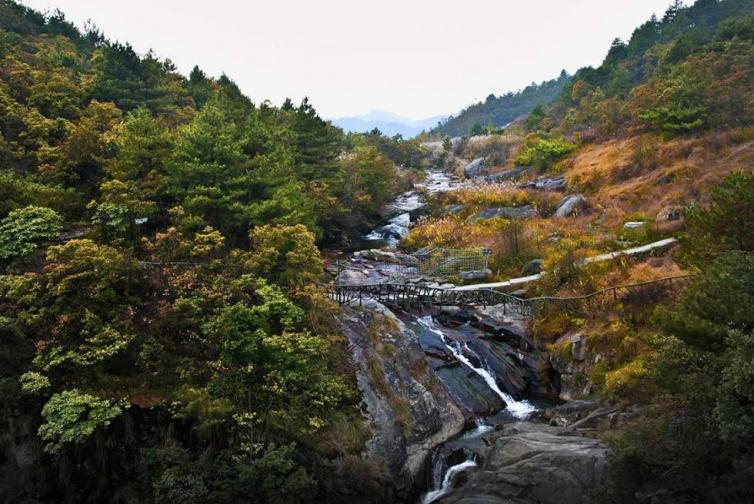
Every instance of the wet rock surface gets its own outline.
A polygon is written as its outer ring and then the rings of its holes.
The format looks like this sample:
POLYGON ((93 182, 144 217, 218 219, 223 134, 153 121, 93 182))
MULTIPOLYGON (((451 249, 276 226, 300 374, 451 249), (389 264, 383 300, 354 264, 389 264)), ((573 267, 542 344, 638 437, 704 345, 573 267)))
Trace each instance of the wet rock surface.
POLYGON ((366 299, 361 309, 345 307, 339 322, 347 338, 359 389, 362 395, 361 409, 368 420, 373 434, 367 445, 367 457, 380 463, 388 472, 393 483, 390 487, 396 495, 384 497, 389 500, 399 497, 405 498, 411 495, 418 478, 423 476, 422 470, 427 458, 435 447, 459 433, 465 425, 465 416, 444 388, 434 386, 433 371, 426 364, 425 357, 416 334, 383 305, 366 299))
POLYGON ((436 502, 472 504, 482 503, 509 504, 578 504, 592 502, 607 478, 606 446, 599 440, 570 435, 565 429, 531 422, 515 422, 484 436, 489 448, 483 452, 483 461, 475 471, 468 471, 466 484, 453 490, 436 502))

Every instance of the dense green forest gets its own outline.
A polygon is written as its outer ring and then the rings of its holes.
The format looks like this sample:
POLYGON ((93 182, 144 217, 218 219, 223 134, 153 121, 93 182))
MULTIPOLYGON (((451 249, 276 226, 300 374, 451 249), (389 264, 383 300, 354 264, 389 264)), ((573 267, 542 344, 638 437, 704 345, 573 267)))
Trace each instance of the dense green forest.
POLYGON ((196 67, 186 79, 170 61, 136 53, 129 45, 110 41, 93 26, 82 33, 59 12, 46 16, 8 0, 0 3, 0 283, 0 442, 4 454, 20 445, 43 455, 32 467, 17 468, 0 458, 3 502, 131 502, 145 498, 166 502, 291 501, 295 495, 327 495, 354 480, 319 462, 361 451, 363 442, 352 374, 348 373, 343 341, 333 324, 331 303, 314 287, 323 272, 318 247, 342 245, 363 234, 381 207, 419 167, 418 144, 376 135, 349 135, 321 119, 310 103, 252 103, 226 75, 213 80, 196 67))
POLYGON ((509 92, 503 95, 497 96, 490 94, 485 101, 470 106, 459 113, 445 120, 429 133, 434 135, 455 137, 459 136, 480 134, 503 127, 520 117, 527 114, 539 105, 544 105, 548 104, 557 98, 571 77, 563 70, 559 77, 539 84, 534 83, 517 92, 509 92))

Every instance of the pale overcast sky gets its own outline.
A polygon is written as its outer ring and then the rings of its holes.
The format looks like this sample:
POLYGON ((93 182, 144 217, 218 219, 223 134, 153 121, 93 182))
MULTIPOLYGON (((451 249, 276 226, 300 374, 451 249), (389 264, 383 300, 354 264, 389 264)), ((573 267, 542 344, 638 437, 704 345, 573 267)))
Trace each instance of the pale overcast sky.
POLYGON ((635 27, 655 13, 661 15, 672 0, 381 0, 368 2, 353 0, 268 0, 262 1, 194 0, 22 0, 26 5, 42 10, 60 9, 80 27, 89 18, 112 40, 127 41, 141 54, 152 48, 161 57, 169 57, 185 75, 196 63, 210 75, 228 74, 256 103, 267 98, 278 105, 287 96, 297 101, 308 95, 319 112, 327 117, 354 115, 378 108, 413 118, 453 113, 491 93, 499 94, 557 76, 563 67, 570 73, 583 66, 600 64, 614 36, 628 38, 635 27))

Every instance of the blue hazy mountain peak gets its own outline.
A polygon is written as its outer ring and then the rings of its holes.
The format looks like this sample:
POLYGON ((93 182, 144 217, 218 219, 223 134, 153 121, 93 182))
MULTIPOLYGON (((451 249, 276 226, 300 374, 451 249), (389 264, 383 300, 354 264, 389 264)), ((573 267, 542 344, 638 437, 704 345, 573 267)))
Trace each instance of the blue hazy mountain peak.
POLYGON ((392 136, 396 134, 400 134, 405 138, 413 137, 424 131, 428 131, 438 125, 436 124, 448 116, 435 116, 418 120, 407 118, 390 112, 377 110, 373 110, 367 113, 359 115, 332 119, 332 123, 347 132, 367 132, 377 128, 383 133, 392 136))

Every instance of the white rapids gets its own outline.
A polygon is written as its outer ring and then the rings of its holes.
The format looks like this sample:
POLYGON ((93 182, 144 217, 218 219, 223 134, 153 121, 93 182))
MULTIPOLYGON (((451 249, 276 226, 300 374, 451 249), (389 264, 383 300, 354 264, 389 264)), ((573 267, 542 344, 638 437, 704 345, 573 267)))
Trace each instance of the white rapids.
POLYGON ((500 389, 494 376, 488 369, 482 366, 476 368, 463 351, 473 354, 466 344, 461 344, 448 338, 439 330, 430 316, 427 316, 418 318, 418 322, 427 329, 439 335, 446 346, 460 362, 470 368, 482 378, 492 391, 496 393, 506 404, 506 408, 515 418, 524 419, 528 417, 538 409, 528 401, 517 401, 511 396, 500 389))
POLYGON ((449 467, 445 474, 440 488, 431 491, 424 495, 422 499, 422 504, 430 504, 446 494, 451 489, 455 475, 464 471, 469 468, 478 466, 474 460, 466 460, 459 464, 449 467))

